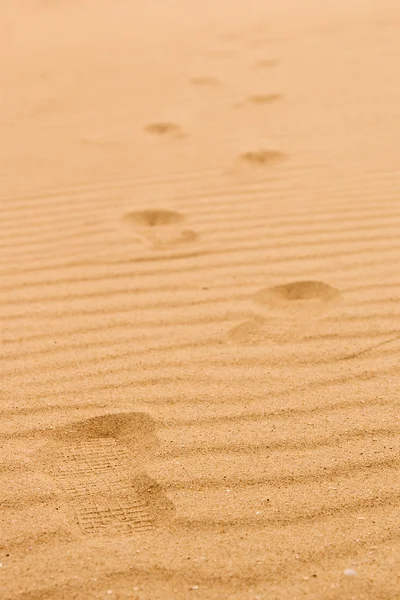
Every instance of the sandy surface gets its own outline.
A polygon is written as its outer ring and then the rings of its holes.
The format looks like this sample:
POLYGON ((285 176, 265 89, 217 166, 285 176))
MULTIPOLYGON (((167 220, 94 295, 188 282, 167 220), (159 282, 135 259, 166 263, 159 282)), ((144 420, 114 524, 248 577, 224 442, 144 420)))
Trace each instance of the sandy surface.
POLYGON ((399 390, 400 386, 400 79, 399 2, 290 0, 264 1, 3 0, 0 9, 1 388, 0 583, 2 600, 93 599, 379 600, 400 598, 399 390))

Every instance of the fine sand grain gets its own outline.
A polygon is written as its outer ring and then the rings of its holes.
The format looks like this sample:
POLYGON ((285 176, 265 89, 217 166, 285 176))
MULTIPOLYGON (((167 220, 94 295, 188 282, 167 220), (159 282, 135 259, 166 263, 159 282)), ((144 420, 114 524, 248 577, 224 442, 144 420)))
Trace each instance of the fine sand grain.
POLYGON ((0 408, 0 596, 2 600, 187 600, 398 600, 400 596, 400 357, 400 4, 394 0, 287 0, 238 2, 225 0, 2 0, 0 10, 1 393, 0 408))

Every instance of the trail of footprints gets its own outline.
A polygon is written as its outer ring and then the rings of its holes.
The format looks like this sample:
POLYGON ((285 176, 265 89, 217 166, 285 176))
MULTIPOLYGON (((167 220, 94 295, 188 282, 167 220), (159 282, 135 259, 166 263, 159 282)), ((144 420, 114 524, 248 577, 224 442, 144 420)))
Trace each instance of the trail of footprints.
MULTIPOLYGON (((157 483, 149 478, 143 470, 143 459, 149 459, 158 445, 153 421, 147 414, 133 413, 120 413, 91 418, 68 426, 48 431, 45 445, 41 452, 41 465, 57 483, 65 500, 74 512, 76 523, 84 535, 129 535, 149 531, 171 519, 174 514, 174 507, 157 483)), ((228 340, 238 343, 290 342, 302 336, 309 323, 333 308, 341 299, 340 291, 320 281, 296 281, 261 289, 252 296, 253 313, 252 318, 238 325, 228 333, 228 340)), ((127 212, 123 217, 123 221, 143 244, 153 250, 161 250, 193 243, 199 238, 197 232, 186 226, 186 216, 174 210, 157 208, 151 209, 145 208, 127 212)), ((242 152, 237 158, 238 163, 262 168, 277 163, 287 158, 280 150, 261 149, 242 152)), ((144 131, 149 135, 180 139, 187 135, 179 125, 171 122, 154 122, 145 126, 144 131)), ((269 104, 280 100, 283 95, 272 93, 252 95, 240 106, 269 104)), ((221 82, 211 77, 197 77, 190 80, 191 85, 217 88, 221 82)), ((274 60, 264 60, 255 64, 255 68, 270 68, 280 63, 274 60)))
MULTIPOLYGON (((143 470, 143 459, 150 458, 158 445, 153 421, 147 414, 133 413, 120 413, 90 418, 71 425, 50 430, 45 433, 46 442, 40 452, 40 466, 56 482, 64 500, 74 513, 74 519, 82 534, 111 536, 128 535, 149 531, 171 519, 174 513, 174 507, 157 483, 149 478, 143 470)), ((155 251, 189 244, 198 239, 198 234, 186 224, 185 216, 174 210, 157 208, 151 209, 145 208, 127 212, 122 220, 134 231, 134 235, 145 245, 155 251)), ((244 152, 238 157, 238 161, 255 166, 269 165, 285 158, 284 153, 269 149, 244 152)), ((153 122, 144 127, 145 134, 179 140, 187 135, 181 126, 172 122, 153 122)), ((207 87, 218 87, 221 83, 213 77, 195 77, 190 80, 191 85, 207 87)), ((247 102, 258 104, 268 104, 281 98, 280 94, 252 95, 247 102)), ((231 339, 242 338, 241 329, 249 329, 248 324, 244 324, 231 333, 231 339)), ((254 319, 251 327, 262 328, 262 323, 254 319)), ((275 61, 266 61, 261 67, 275 66, 275 61)))
MULTIPOLYGON (((198 239, 198 234, 192 229, 185 226, 185 217, 181 213, 167 209, 145 209, 128 212, 123 216, 123 221, 133 229, 135 238, 143 244, 153 250, 165 250, 175 246, 189 245, 198 239)), ((256 150, 249 150, 237 155, 235 167, 248 166, 255 168, 264 167, 278 163, 286 159, 286 154, 278 150, 261 148, 256 150)), ((150 135, 180 139, 186 137, 186 133, 180 125, 172 122, 161 121, 147 124, 144 128, 145 132, 150 135)), ((252 95, 244 102, 235 106, 244 107, 248 104, 260 105, 273 103, 283 98, 283 94, 275 93, 252 95)), ((190 78, 189 83, 194 86, 211 87, 220 87, 220 82, 216 77, 202 76, 190 78)), ((272 60, 266 60, 256 63, 255 67, 270 68, 278 65, 280 61, 272 60)))
MULTIPOLYGON (((290 283, 262 289, 254 294, 252 299, 254 312, 251 319, 238 325, 228 333, 228 338, 233 342, 262 344, 271 341, 279 343, 292 342, 301 338, 314 321, 335 306, 339 301, 341 296, 339 291, 325 283, 317 281, 297 281, 290 283)), ((138 238, 153 249, 163 249, 179 244, 187 244, 196 240, 198 236, 194 230, 184 228, 184 215, 171 210, 146 210, 132 211, 124 215, 124 221, 133 227, 138 238)), ((248 165, 253 168, 264 167, 282 162, 286 159, 286 154, 276 149, 248 150, 238 155, 236 162, 237 167, 248 165)), ((239 109, 250 105, 267 105, 281 100, 285 97, 281 93, 251 94, 245 101, 236 105, 239 109)), ((174 134, 180 130, 179 126, 171 123, 149 124, 145 129, 148 133, 174 134)), ((221 83, 213 77, 197 77, 190 80, 191 85, 206 86, 215 86, 221 83)), ((271 58, 257 61, 253 66, 257 69, 268 69, 279 65, 279 61, 271 58)))
POLYGON ((150 456, 159 445, 154 432, 154 423, 148 415, 137 413, 124 413, 91 418, 47 433, 48 440, 41 452, 43 466, 59 485, 65 499, 74 511, 76 522, 83 534, 128 535, 153 529, 158 524, 166 522, 173 513, 173 507, 163 493, 160 487, 143 472, 143 460, 150 456))
MULTIPOLYGON (((242 164, 254 167, 264 167, 286 159, 286 154, 276 149, 266 148, 260 148, 256 150, 248 150, 239 154, 236 161, 236 166, 242 164)), ((161 121, 159 122, 153 122, 145 125, 144 130, 147 134, 177 139, 187 138, 187 134, 179 124, 167 121, 161 121)), ((258 93, 252 94, 243 101, 235 104, 234 107, 239 108, 245 108, 250 105, 257 106, 268 105, 280 101, 284 98, 284 94, 271 92, 272 93, 258 93)), ((198 87, 217 88, 221 86, 221 82, 217 78, 210 76, 197 76, 189 79, 189 84, 198 87)), ((280 65, 279 61, 274 59, 264 59, 256 62, 253 66, 257 69, 268 69, 280 65)))

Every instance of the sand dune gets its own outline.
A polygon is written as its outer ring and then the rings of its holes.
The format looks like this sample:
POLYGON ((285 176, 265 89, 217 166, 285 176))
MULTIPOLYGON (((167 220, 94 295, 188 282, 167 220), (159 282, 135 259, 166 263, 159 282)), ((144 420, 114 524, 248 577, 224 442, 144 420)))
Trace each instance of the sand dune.
POLYGON ((28 0, 1 3, 1 210, 0 319, 2 336, 0 587, 3 600, 89 599, 259 599, 394 600, 400 597, 399 470, 400 224, 398 144, 400 137, 399 8, 395 2, 267 2, 116 2, 28 0))

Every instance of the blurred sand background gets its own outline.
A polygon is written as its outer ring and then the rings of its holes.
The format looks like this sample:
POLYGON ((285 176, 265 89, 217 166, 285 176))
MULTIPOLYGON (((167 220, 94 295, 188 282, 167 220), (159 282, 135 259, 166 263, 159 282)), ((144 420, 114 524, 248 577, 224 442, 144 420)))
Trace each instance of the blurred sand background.
POLYGON ((1 392, 0 407, 0 595, 3 600, 93 599, 394 600, 400 597, 400 487, 399 483, 400 293, 400 6, 396 1, 341 0, 221 1, 2 0, 0 7, 1 392))

